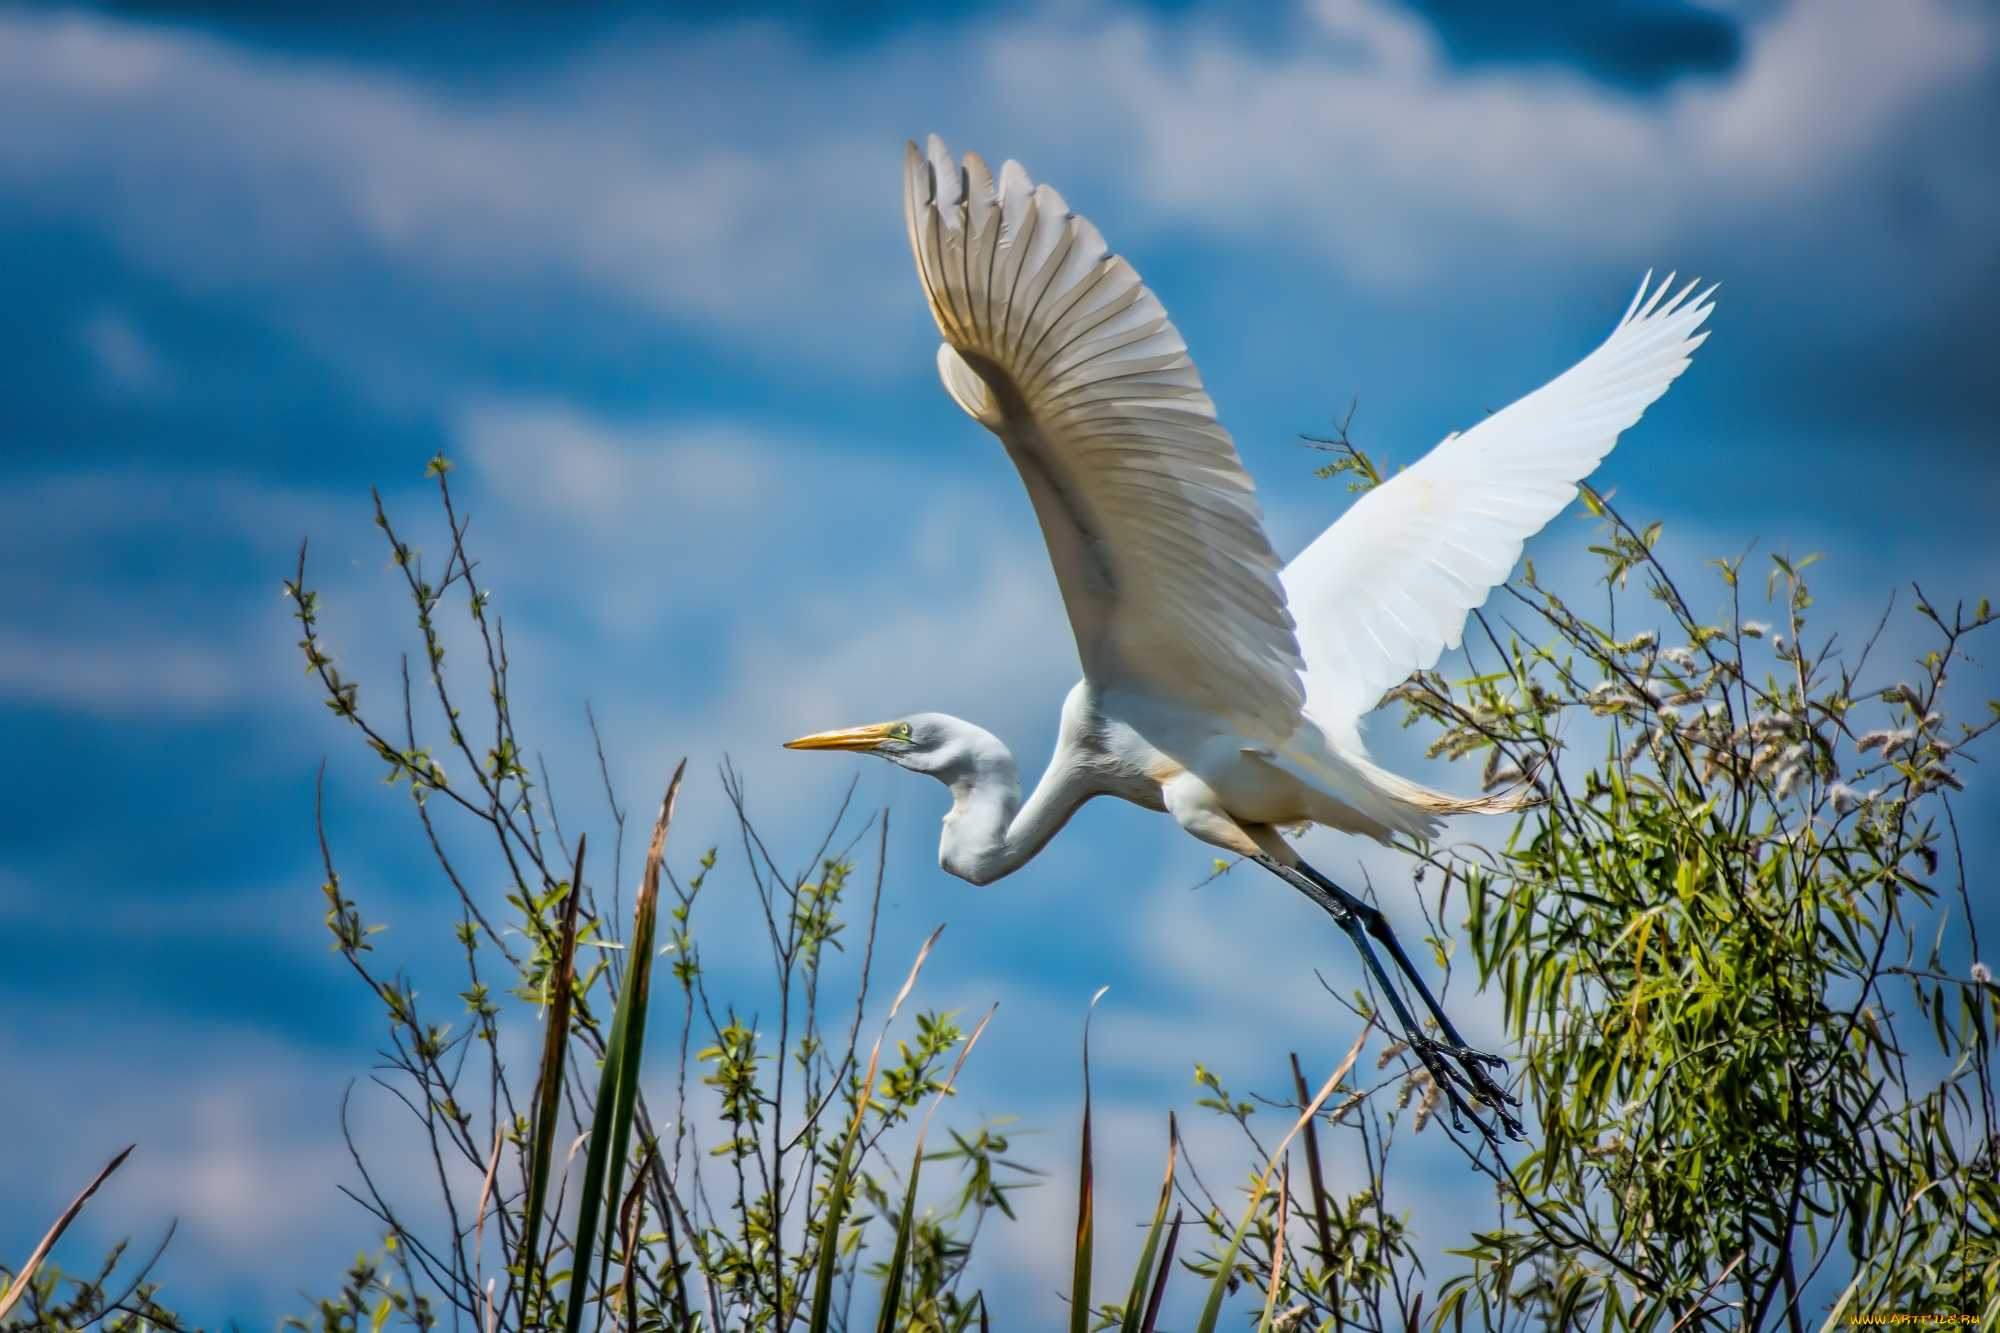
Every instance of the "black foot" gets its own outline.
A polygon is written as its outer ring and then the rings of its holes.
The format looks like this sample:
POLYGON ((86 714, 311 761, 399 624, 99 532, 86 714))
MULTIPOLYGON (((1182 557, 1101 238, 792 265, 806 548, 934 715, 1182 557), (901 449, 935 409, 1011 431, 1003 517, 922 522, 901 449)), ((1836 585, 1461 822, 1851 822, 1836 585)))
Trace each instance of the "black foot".
POLYGON ((1464 1046, 1419 1035, 1413 1039, 1408 1034, 1404 1037, 1434 1079, 1444 1089, 1456 1129, 1466 1130, 1459 1113, 1470 1115, 1486 1139, 1497 1144, 1500 1140, 1492 1128, 1465 1104, 1461 1093, 1492 1111, 1507 1139, 1522 1140, 1523 1125, 1507 1108, 1520 1105, 1518 1099, 1506 1091, 1487 1070, 1506 1070, 1505 1059, 1464 1046))

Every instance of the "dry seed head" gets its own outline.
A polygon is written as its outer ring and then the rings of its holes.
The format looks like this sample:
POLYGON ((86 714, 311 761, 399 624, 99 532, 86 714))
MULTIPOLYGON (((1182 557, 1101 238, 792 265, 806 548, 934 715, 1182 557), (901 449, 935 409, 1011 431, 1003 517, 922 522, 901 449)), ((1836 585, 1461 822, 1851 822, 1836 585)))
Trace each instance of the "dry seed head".
POLYGON ((1605 680, 1592 687, 1583 698, 1595 715, 1600 716, 1628 707, 1635 706, 1639 701, 1624 691, 1621 682, 1605 680))
POLYGON ((1400 1086, 1396 1106, 1397 1110, 1404 1109, 1419 1088, 1425 1088, 1427 1097, 1429 1089, 1434 1088, 1434 1082, 1428 1070, 1420 1068, 1405 1078, 1400 1086))
POLYGON ((1786 735, 1794 733, 1798 729, 1795 718, 1783 713, 1774 713, 1757 716, 1749 723, 1751 735, 1761 739, 1776 735, 1786 735))
POLYGON ((1424 1093, 1417 1110, 1413 1124, 1413 1132, 1421 1133, 1435 1112, 1442 1099, 1442 1090, 1434 1079, 1427 1079, 1424 1093))

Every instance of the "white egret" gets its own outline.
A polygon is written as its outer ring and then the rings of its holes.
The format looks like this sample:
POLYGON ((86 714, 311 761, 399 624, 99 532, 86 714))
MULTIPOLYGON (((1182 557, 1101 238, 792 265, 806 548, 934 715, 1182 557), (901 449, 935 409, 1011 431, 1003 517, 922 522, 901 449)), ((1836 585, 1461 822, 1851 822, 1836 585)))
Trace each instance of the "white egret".
POLYGON ((1458 1118, 1461 1088, 1518 1135, 1508 1096, 1487 1070, 1503 1062, 1466 1046, 1376 909, 1305 863, 1279 830, 1310 822, 1379 839, 1434 836, 1446 815, 1514 808, 1508 799, 1461 800, 1395 776, 1369 762, 1358 723, 1388 689, 1459 644, 1466 618, 1511 571, 1525 541, 1576 496, 1578 484, 1689 362, 1711 304, 1644 283, 1605 344, 1551 383, 1469 428, 1363 496, 1289 565, 1282 567, 1263 531, 1253 486, 1161 302, 1055 191, 1009 160, 996 178, 975 154, 957 164, 935 136, 926 152, 906 150, 905 209, 919 272, 944 341, 938 356, 944 386, 963 409, 998 436, 1021 475, 1042 529, 1080 654, 1083 678, 1067 697, 1049 770, 1024 802, 1012 752, 985 729, 936 712, 804 737, 791 748, 869 751, 950 787, 939 857, 945 870, 982 886, 1023 866, 1091 798, 1106 794, 1170 814, 1194 837, 1255 861, 1322 906, 1356 944, 1458 1118), (1383 943, 1438 1024, 1439 1039, 1424 1034, 1369 945, 1383 943))

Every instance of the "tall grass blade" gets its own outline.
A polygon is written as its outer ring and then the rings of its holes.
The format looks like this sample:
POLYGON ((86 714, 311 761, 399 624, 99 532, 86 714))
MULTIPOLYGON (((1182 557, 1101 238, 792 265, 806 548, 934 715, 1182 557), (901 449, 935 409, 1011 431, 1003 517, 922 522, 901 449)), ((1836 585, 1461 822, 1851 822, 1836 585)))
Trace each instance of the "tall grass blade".
POLYGON ((40 1264, 97 1190, 137 1147, 135 1143, 122 1151, 108 1164, 64 1211, 30 1256, 0 1301, 0 1319, 4 1317, 27 1290, 40 1264))
POLYGON ((1147 1295, 1157 1250, 1172 1192, 1177 1162, 1177 1125, 1171 1112, 1169 1118, 1169 1155, 1166 1174, 1161 1193, 1125 1308, 1119 1333, 1139 1333, 1142 1314, 1142 1301, 1147 1295))
MULTIPOLYGON (((1332 1265, 1333 1247, 1329 1205, 1323 1182, 1322 1165, 1318 1147, 1315 1121, 1308 1121, 1303 1132, 1304 1146, 1317 1235, 1320 1243, 1323 1264, 1332 1265)), ((1308 1090, 1297 1054, 1292 1052, 1291 1059, 1299 1105, 1303 1106, 1307 1100, 1308 1090)))
POLYGON ((1266 1302, 1258 1328, 1258 1333, 1269 1333, 1282 1287, 1287 1257, 1285 1235, 1289 1203, 1289 1158, 1281 1169, 1277 1209, 1277 1224, 1272 1246, 1271 1275, 1266 1302))
MULTIPOLYGON (((664 844, 687 761, 683 759, 670 784, 653 831, 642 889, 635 905, 633 930, 627 949, 628 964, 607 1041, 594 1109, 592 1131, 581 1190, 564 1329, 579 1333, 602 1221, 605 1258, 616 1239, 617 1214, 636 1103, 637 1081, 642 1057, 657 910, 658 886, 664 844)), ((606 1269, 600 1262, 597 1285, 601 1305, 606 1269)))
MULTIPOLYGON (((808 1333, 827 1333, 833 1306, 833 1285, 839 1264, 839 1228, 844 1223, 848 1200, 852 1150, 859 1133, 859 1115, 843 1140, 841 1150, 829 1180, 820 1236, 817 1268, 812 1299, 808 1314, 808 1333)), ((873 1086, 874 1064, 873 1060, 863 1095, 864 1100, 873 1086)))
POLYGON ((575 970, 576 937, 586 839, 580 832, 559 938, 554 972, 549 983, 549 1010, 546 1022, 544 1048, 537 1081, 535 1117, 529 1167, 530 1176, 522 1254, 525 1274, 531 1294, 544 1267, 539 1241, 561 1107, 575 970))
POLYGON ((504 1119, 497 1127, 479 1197, 474 1230, 474 1273, 475 1287, 483 1284, 483 1260, 482 1255, 484 1226, 506 1134, 507 1125, 504 1119))
MULTIPOLYGON (((610 1257, 609 1239, 618 1235, 617 1220, 632 1127, 636 1121, 639 1074, 650 992, 650 978, 656 933, 657 908, 665 842, 669 834, 686 763, 684 758, 678 766, 662 803, 649 846, 641 893, 635 906, 634 925, 621 1001, 630 1000, 631 1014, 613 1118, 614 1132, 605 1197, 605 1261, 610 1257)), ((600 1264, 600 1290, 606 1267, 600 1264)))
POLYGON ((1250 1201, 1240 1222, 1218 1262, 1217 1272, 1194 1333, 1214 1333, 1233 1272, 1235 1257, 1254 1221, 1271 1177, 1292 1141, 1319 1111, 1324 1102, 1344 1078, 1358 1058, 1372 1026, 1372 1020, 1367 1023, 1342 1062, 1303 1111, 1298 1121, 1279 1143, 1251 1192, 1250 1201))
POLYGON ((953 1084, 965 1061, 993 1014, 996 1004, 981 1021, 961 1050, 949 1076, 934 1098, 918 1134, 891 1259, 885 1278, 876 1333, 893 1333, 900 1313, 904 1282, 913 1238, 914 1211, 928 1125, 937 1108, 951 1092, 953 1084))
POLYGON ((1172 1264, 1183 1222, 1183 1211, 1177 1208, 1173 1224, 1167 1235, 1167 1239, 1147 1305, 1145 1314, 1138 1333, 1154 1333, 1160 1308, 1172 1269, 1172 1264))
POLYGON ((622 1207, 619 1231, 624 1247, 624 1262, 621 1285, 622 1298, 620 1308, 627 1329, 637 1329, 637 1289, 635 1280, 639 1247, 639 1230, 642 1220, 646 1173, 657 1153, 657 1138, 647 1140, 639 1163, 635 1169, 633 1183, 622 1207))
POLYGON ((1103 986, 1093 997, 1087 1010, 1083 1041, 1084 1106, 1081 1138, 1077 1228, 1074 1253, 1070 1331, 1074 1333, 1090 1333, 1090 1295, 1094 1242, 1094 1203, 1092 1109, 1089 1063, 1089 1022, 1096 1003, 1109 988, 1103 986))
POLYGON ((922 1159, 920 1153, 912 1165, 909 1184, 900 1213, 895 1240, 883 1287, 876 1329, 878 1333, 894 1333, 900 1311, 905 1271, 908 1265, 919 1166, 922 1159))
POLYGON ((866 1112, 873 1095, 882 1044, 898 1010, 914 986, 926 958, 945 928, 941 924, 923 945, 904 984, 892 1004, 883 1029, 874 1044, 856 1104, 854 1117, 844 1138, 828 1184, 812 1302, 808 1312, 808 1333, 827 1333, 832 1313, 834 1280, 839 1266, 839 1232, 848 1206, 853 1150, 861 1135, 866 1112))

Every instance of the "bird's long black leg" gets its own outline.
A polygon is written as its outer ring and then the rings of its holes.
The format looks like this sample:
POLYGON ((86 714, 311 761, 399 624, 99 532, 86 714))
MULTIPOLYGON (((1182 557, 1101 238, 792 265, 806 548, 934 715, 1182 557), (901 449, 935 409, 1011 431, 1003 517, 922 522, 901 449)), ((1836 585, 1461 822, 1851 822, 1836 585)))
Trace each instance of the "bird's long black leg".
POLYGON ((1341 902, 1342 906, 1360 918, 1365 930, 1388 949, 1399 970, 1415 988, 1457 1057, 1503 1069, 1506 1062, 1502 1057, 1473 1050, 1460 1035, 1404 950, 1385 916, 1379 909, 1343 889, 1302 860, 1296 868, 1341 902))
POLYGON ((1302 862, 1290 867, 1264 854, 1253 859, 1326 910, 1353 942, 1382 989, 1403 1028, 1403 1036, 1449 1099, 1455 1125, 1463 1131, 1461 1113, 1469 1115, 1487 1138, 1496 1139, 1492 1130, 1464 1100, 1459 1087, 1492 1109, 1510 1137, 1521 1138, 1521 1123, 1506 1108, 1519 1102, 1498 1085, 1486 1066, 1505 1066, 1501 1058, 1472 1049, 1457 1032, 1413 966, 1382 912, 1302 862), (1427 1036, 1402 999, 1369 942, 1371 935, 1388 949, 1400 972, 1412 982, 1445 1038, 1443 1042, 1427 1036), (1456 1068, 1444 1058, 1457 1061, 1456 1068))

